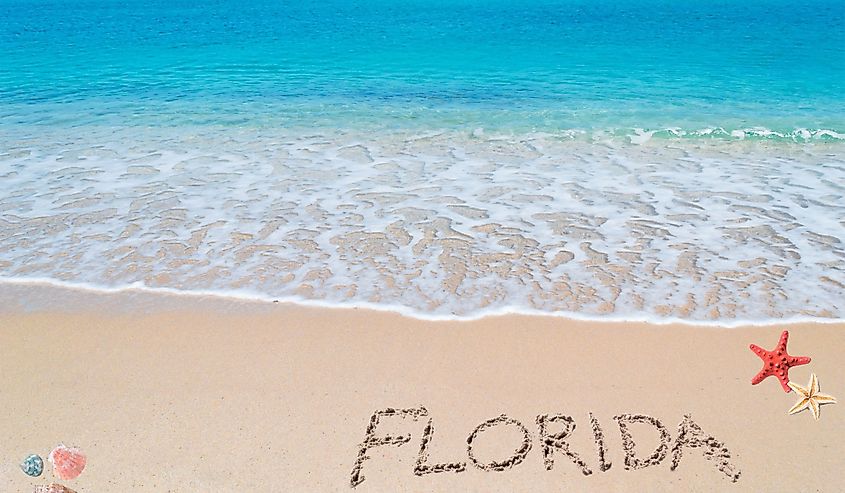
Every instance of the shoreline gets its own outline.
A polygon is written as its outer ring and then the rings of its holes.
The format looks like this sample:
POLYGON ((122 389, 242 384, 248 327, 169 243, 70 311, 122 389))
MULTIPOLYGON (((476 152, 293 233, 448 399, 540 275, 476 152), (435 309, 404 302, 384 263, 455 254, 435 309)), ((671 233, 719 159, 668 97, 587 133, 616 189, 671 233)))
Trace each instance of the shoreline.
POLYGON ((53 481, 48 463, 41 479, 25 477, 16 464, 29 453, 45 454, 59 443, 84 449, 89 463, 79 479, 63 483, 76 491, 315 491, 499 491, 718 490, 743 491, 826 490, 845 462, 839 451, 845 438, 841 405, 823 406, 819 422, 807 412, 786 415, 795 400, 772 377, 753 387, 750 381, 762 364, 747 346, 752 343, 771 350, 783 327, 790 330, 789 354, 813 357, 811 364, 793 368, 791 378, 803 386, 812 372, 818 374, 822 392, 842 397, 845 381, 840 369, 845 343, 844 324, 806 324, 702 330, 691 326, 584 322, 548 317, 509 315, 462 322, 429 322, 387 313, 143 294, 85 294, 60 300, 55 289, 28 290, 25 306, 0 296, 0 440, 0 490, 25 491, 53 481), (741 473, 735 482, 698 448, 685 446, 675 469, 673 451, 686 416, 728 450, 728 471, 741 473), (360 471, 365 480, 352 489, 356 461, 374 415, 383 413, 373 437, 409 435, 407 444, 373 446, 360 471), (553 469, 547 469, 542 436, 564 431, 570 418, 572 431, 564 441, 592 472, 588 475, 560 449, 552 448, 553 469), (505 467, 485 470, 478 466, 508 458, 520 445, 519 424, 527 431, 529 445, 524 457, 505 467), (666 443, 665 455, 652 466, 626 465, 626 439, 634 442, 634 458, 643 460, 666 443), (592 430, 592 417, 603 432, 604 460, 612 466, 603 471, 592 430), (666 429, 667 437, 661 438, 650 419, 666 429), (461 471, 440 468, 445 464, 464 464, 461 471), (476 429, 503 414, 509 419, 476 429), (396 415, 402 410, 418 410, 416 417, 396 415), (466 441, 475 430, 472 458, 466 441), (618 421, 626 421, 627 439, 618 421), (419 453, 424 436, 430 439, 419 453))
POLYGON ((0 267, 6 276, 87 281, 97 284, 187 287, 266 294, 291 300, 324 299, 376 308, 367 302, 406 306, 405 314, 473 315, 507 306, 594 316, 618 314, 616 319, 688 319, 742 322, 824 317, 845 318, 839 299, 845 298, 845 281, 840 274, 843 252, 839 182, 845 181, 845 165, 839 153, 811 144, 782 148, 763 143, 611 146, 538 138, 440 135, 424 139, 316 135, 293 139, 252 132, 198 134, 184 141, 176 128, 173 134, 112 135, 105 140, 85 136, 70 142, 37 136, 1 158, 9 168, 4 220, 0 222, 0 267))
POLYGON ((139 283, 118 287, 106 287, 46 278, 12 278, 0 276, 0 294, 21 300, 28 296, 24 291, 29 289, 50 291, 67 296, 75 292, 83 297, 103 295, 108 296, 135 295, 157 297, 172 297, 190 300, 217 300, 224 303, 237 303, 333 310, 363 310, 387 314, 393 314, 424 322, 471 322, 510 316, 517 316, 559 319, 564 321, 609 324, 620 323, 643 324, 658 326, 671 325, 728 329, 804 324, 835 325, 845 324, 845 319, 807 316, 778 319, 746 320, 742 319, 702 320, 693 319, 603 315, 585 315, 578 312, 557 311, 553 312, 534 309, 508 307, 475 315, 456 315, 448 316, 423 313, 410 307, 384 304, 359 302, 349 303, 331 302, 315 299, 288 297, 274 297, 261 294, 236 291, 196 290, 183 290, 166 287, 150 287, 139 283))

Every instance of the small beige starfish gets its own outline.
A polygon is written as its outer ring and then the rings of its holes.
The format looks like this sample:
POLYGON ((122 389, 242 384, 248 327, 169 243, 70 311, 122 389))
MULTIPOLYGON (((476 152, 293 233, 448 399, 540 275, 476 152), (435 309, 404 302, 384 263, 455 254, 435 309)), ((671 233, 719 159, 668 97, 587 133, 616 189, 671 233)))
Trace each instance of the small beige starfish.
POLYGON ((788 412, 791 415, 799 412, 805 409, 809 408, 811 411, 815 420, 819 419, 820 412, 819 407, 823 404, 837 403, 836 398, 828 395, 819 393, 819 387, 817 378, 815 373, 812 373, 807 388, 802 387, 790 381, 787 385, 800 396, 801 400, 794 405, 788 412))

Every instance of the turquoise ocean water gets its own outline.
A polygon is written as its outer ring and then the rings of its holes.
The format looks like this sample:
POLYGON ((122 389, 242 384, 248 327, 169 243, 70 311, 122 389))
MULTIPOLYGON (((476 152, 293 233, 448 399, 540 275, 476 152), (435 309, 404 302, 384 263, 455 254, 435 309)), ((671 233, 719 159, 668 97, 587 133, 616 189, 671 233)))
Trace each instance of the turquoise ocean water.
POLYGON ((7 280, 41 279, 116 288, 132 285, 396 308, 423 316, 471 316, 502 310, 556 312, 580 316, 729 321, 810 317, 845 318, 845 5, 841 2, 625 0, 621 1, 459 0, 186 2, 0 0, 0 275, 7 280))
POLYGON ((735 1, 684 2, 669 0, 579 1, 495 0, 254 1, 168 2, 2 0, 0 4, 0 94, 3 104, 2 126, 26 124, 196 124, 259 125, 393 126, 478 127, 523 130, 713 128, 732 130, 760 127, 788 133, 800 129, 845 131, 845 6, 841 2, 735 1), (89 109, 83 120, 65 114, 78 108, 89 109))

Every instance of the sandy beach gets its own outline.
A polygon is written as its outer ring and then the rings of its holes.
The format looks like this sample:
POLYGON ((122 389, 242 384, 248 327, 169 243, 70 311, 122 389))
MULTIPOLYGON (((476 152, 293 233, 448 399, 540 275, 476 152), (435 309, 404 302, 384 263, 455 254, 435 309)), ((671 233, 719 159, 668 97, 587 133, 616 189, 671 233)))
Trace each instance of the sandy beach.
POLYGON ((172 2, 0 0, 0 493, 645 492, 845 492, 845 402, 845 296, 845 1, 750 0, 739 2, 556 0, 324 0, 172 2))
POLYGON ((58 443, 80 447, 89 458, 82 476, 62 483, 78 492, 139 491, 161 492, 328 491, 832 491, 845 465, 842 405, 823 405, 819 422, 807 411, 786 415, 797 398, 771 377, 754 387, 749 382, 762 366, 748 344, 773 349, 784 327, 790 330, 789 353, 813 358, 811 363, 791 369, 792 380, 803 385, 816 372, 823 392, 837 396, 845 385, 840 359, 845 347, 845 327, 834 323, 724 329, 690 326, 581 322, 553 317, 503 316, 468 322, 429 322, 384 312, 239 302, 222 299, 130 293, 96 294, 50 287, 3 286, 0 321, 0 491, 26 492, 55 480, 47 463, 42 478, 24 476, 17 464, 31 452, 45 456, 58 443))

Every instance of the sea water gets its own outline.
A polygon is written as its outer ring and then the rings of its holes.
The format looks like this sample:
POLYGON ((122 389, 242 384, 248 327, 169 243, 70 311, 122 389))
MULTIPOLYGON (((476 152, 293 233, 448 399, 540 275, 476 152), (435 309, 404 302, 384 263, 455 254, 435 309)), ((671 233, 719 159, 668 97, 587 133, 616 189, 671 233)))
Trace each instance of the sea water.
POLYGON ((127 286, 393 309, 424 317, 470 317, 504 311, 544 312, 579 317, 718 322, 845 317, 845 2, 500 0, 233 1, 0 0, 0 277, 7 282, 39 280, 116 290, 127 286))

